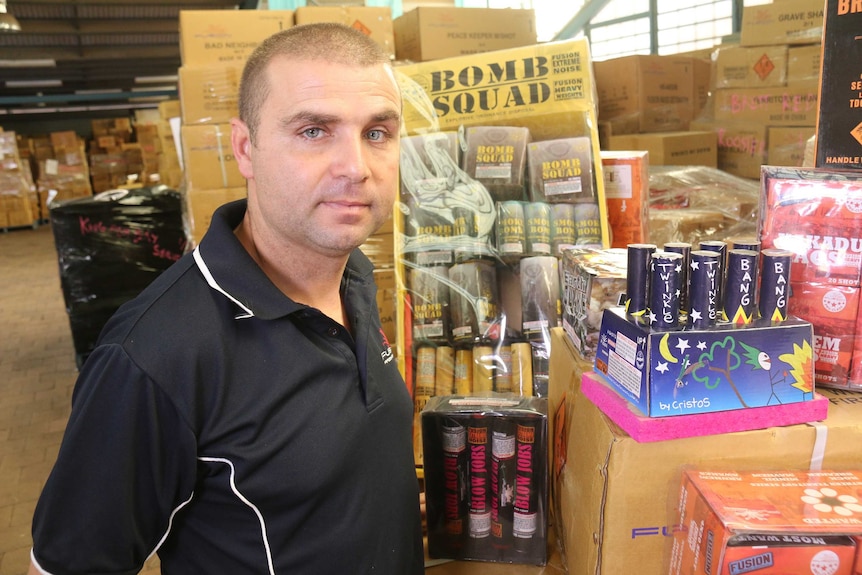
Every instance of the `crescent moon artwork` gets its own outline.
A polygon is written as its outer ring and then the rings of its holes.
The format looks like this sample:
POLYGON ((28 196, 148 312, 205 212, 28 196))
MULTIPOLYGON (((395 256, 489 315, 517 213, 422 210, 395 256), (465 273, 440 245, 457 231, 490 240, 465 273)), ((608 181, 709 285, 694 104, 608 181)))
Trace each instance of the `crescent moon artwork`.
POLYGON ((659 344, 659 350, 662 357, 666 360, 671 363, 678 363, 678 359, 672 355, 668 346, 670 333, 665 333, 662 337, 659 344))

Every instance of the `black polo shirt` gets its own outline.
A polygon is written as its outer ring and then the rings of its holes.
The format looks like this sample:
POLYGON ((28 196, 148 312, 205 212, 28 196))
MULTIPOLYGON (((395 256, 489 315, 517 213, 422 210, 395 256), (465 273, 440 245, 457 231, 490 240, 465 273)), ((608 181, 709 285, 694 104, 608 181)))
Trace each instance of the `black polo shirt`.
POLYGON ((289 300, 273 285, 232 234, 245 212, 244 200, 219 208, 199 247, 161 275, 140 296, 122 307, 107 325, 95 350, 83 367, 73 394, 72 412, 56 464, 38 504, 33 523, 34 559, 49 573, 136 573, 149 555, 158 550, 164 574, 410 574, 423 572, 423 551, 411 435, 412 403, 379 323, 371 263, 357 250, 350 257, 340 288, 353 335, 315 309, 289 300))

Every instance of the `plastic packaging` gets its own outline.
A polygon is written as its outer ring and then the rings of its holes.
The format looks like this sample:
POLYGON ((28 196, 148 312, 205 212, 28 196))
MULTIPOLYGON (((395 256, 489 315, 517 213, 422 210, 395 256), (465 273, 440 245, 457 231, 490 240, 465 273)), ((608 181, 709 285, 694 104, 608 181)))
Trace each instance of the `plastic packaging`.
POLYGON ((164 185, 130 190, 112 190, 93 196, 50 204, 50 218, 57 252, 61 285, 72 332, 77 366, 81 367, 92 350, 103 326, 120 305, 134 297, 160 274, 183 255, 189 243, 183 216, 182 198, 179 192, 164 185))

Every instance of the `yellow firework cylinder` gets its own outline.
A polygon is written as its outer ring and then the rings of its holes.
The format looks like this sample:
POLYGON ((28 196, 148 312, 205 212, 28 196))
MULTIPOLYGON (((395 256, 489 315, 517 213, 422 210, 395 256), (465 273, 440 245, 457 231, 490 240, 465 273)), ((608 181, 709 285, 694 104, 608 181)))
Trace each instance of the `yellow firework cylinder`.
POLYGON ((493 348, 489 346, 475 346, 473 350, 473 387, 474 393, 479 393, 492 392, 494 389, 494 375, 495 369, 493 348))
POLYGON ((435 396, 449 395, 453 393, 454 389, 455 362, 454 351, 452 347, 446 346, 439 346, 436 350, 436 363, 434 393, 435 396))
POLYGON ((498 348, 498 369, 495 375, 495 391, 503 393, 507 393, 512 391, 512 349, 510 345, 503 345, 498 348))
POLYGON ((455 393, 461 395, 470 395, 473 391, 473 353, 471 349, 458 349, 455 353, 455 393))
POLYGON ((421 412, 430 398, 434 390, 435 382, 436 352, 434 347, 423 347, 418 349, 416 354, 414 398, 413 443, 415 460, 419 464, 424 463, 424 456, 421 435, 421 412))
POLYGON ((512 391, 523 396, 533 396, 532 358, 531 347, 529 343, 513 343, 511 347, 512 377, 512 391))

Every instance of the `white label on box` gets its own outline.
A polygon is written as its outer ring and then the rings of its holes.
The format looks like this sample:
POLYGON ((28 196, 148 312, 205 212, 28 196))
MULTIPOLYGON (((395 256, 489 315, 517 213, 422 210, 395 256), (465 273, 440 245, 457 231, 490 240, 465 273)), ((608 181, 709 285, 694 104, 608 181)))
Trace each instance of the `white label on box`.
POLYGON ((628 165, 603 165, 605 185, 605 195, 607 199, 631 199, 633 196, 632 179, 632 166, 628 165))
POLYGON ((608 375, 631 393, 634 397, 640 398, 640 384, 641 378, 639 370, 630 363, 621 358, 618 354, 612 351, 609 355, 608 368, 608 375))
POLYGON ((637 346, 635 341, 629 338, 620 332, 617 332, 615 352, 628 362, 630 364, 634 365, 637 354, 637 346))
POLYGON ((57 175, 59 171, 59 164, 58 160, 54 159, 47 159, 45 163, 45 170, 46 174, 51 175, 57 175))

